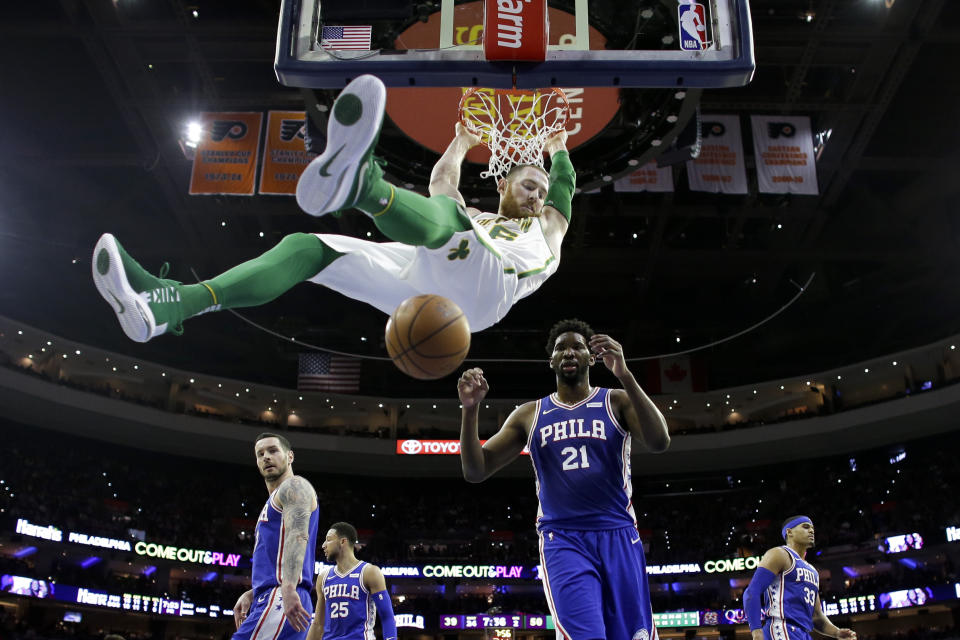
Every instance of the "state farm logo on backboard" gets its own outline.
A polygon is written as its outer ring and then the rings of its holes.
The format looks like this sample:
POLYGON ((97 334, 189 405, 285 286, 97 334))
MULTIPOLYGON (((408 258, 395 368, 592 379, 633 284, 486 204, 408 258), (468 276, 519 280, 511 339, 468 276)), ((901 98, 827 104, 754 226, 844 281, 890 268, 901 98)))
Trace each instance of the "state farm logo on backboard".
POLYGON ((487 2, 485 6, 484 25, 485 31, 492 35, 483 39, 484 55, 487 60, 543 61, 547 50, 548 28, 545 18, 547 7, 546 0, 499 0, 495 2, 487 2))
MULTIPOLYGON (((441 155, 453 137, 459 103, 465 89, 455 87, 388 88, 387 115, 407 136, 441 155)), ((570 115, 567 125, 569 137, 567 147, 571 150, 593 138, 603 130, 619 110, 619 90, 614 87, 563 87, 570 105, 570 115)), ((480 44, 483 32, 484 2, 472 2, 454 6, 453 41, 455 45, 480 44)), ((416 22, 398 36, 396 42, 396 49, 438 49, 440 34, 440 13, 436 12, 425 22, 416 22)), ((575 30, 575 15, 550 7, 548 11, 551 45, 573 42, 575 30)), ((490 154, 487 148, 481 145, 472 149, 465 158, 470 162, 486 164, 490 154)), ((604 49, 606 40, 600 32, 590 26, 589 31, 590 49, 604 49)))

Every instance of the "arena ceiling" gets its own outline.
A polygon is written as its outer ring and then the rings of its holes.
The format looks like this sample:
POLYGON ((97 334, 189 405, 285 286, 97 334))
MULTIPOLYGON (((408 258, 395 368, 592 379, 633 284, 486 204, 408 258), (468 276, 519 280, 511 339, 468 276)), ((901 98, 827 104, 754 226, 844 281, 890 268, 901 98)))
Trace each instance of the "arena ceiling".
MULTIPOLYGON (((818 164, 819 196, 770 196, 752 192, 745 196, 691 193, 682 171, 673 194, 618 194, 609 187, 578 197, 559 272, 537 293, 518 304, 501 324, 474 337, 473 356, 541 358, 545 332, 556 319, 577 316, 624 342, 628 356, 648 356, 708 344, 742 330, 778 311, 814 273, 808 290, 781 315, 740 338, 700 352, 712 387, 804 374, 922 344, 957 332, 960 225, 957 215, 960 76, 950 62, 960 40, 960 4, 943 0, 758 0, 752 3, 758 69, 750 87, 703 92, 704 113, 810 115, 815 131, 833 130, 818 164)), ((248 0, 220 3, 179 0, 39 0, 0 5, 0 264, 7 280, 0 293, 0 313, 78 341, 189 369, 287 386, 295 384, 297 348, 223 312, 190 321, 182 338, 164 337, 142 346, 128 342, 89 278, 91 250, 101 232, 110 231, 150 270, 169 260, 173 278, 192 281, 191 267, 205 278, 258 254, 292 231, 379 235, 363 215, 315 219, 300 212, 291 197, 189 197, 190 165, 178 143, 185 122, 200 111, 303 109, 301 93, 278 84, 272 68, 278 0, 248 0)), ((242 313, 271 330, 321 346, 381 357, 384 316, 370 308, 313 285, 301 285, 272 304, 242 313)), ((364 373, 365 391, 400 396, 453 395, 453 382, 415 383, 384 364, 371 361, 364 373)), ((551 384, 542 365, 489 365, 495 394, 512 398, 541 393, 551 384)))

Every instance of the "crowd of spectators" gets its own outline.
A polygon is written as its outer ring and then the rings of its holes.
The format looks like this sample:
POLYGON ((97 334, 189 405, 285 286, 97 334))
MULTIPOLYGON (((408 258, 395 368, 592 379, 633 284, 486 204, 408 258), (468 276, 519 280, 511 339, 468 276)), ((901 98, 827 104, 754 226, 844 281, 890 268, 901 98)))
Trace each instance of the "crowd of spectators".
MULTIPOLYGON (((166 411, 249 426, 278 428, 278 420, 253 412, 239 415, 235 406, 223 412, 182 402, 172 402, 167 395, 152 396, 141 393, 132 393, 104 380, 100 382, 73 380, 67 374, 54 378, 33 366, 11 360, 4 351, 0 351, 0 365, 64 386, 166 411)), ((687 435, 756 427, 804 419, 901 398, 914 393, 920 393, 960 382, 960 378, 948 378, 941 367, 941 373, 936 381, 928 381, 910 386, 904 391, 893 391, 887 396, 864 403, 845 403, 842 396, 835 388, 831 388, 828 399, 816 410, 793 412, 786 410, 783 414, 691 426, 671 426, 672 435, 687 435)), ((302 424, 297 426, 298 431, 328 435, 370 438, 391 438, 391 429, 361 424, 345 425, 302 424)), ((418 424, 401 423, 395 428, 396 437, 445 438, 452 437, 449 430, 418 424)))
MULTIPOLYGON (((816 520, 819 547, 871 543, 882 532, 942 535, 943 526, 960 524, 960 505, 948 498, 960 483, 960 461, 952 454, 960 436, 945 436, 909 444, 904 459, 891 465, 888 449, 723 473, 658 478, 634 475, 634 504, 650 563, 663 564, 763 550, 778 543, 780 520, 795 513, 808 513, 816 520)), ((4 424, 7 459, 16 461, 1 472, 0 507, 9 531, 17 517, 93 534, 129 539, 131 532, 143 532, 151 541, 248 554, 253 526, 267 494, 254 464, 231 465, 194 458, 177 458, 12 424, 4 424)), ((536 556, 535 518, 536 500, 533 478, 493 479, 475 486, 456 478, 383 480, 364 476, 325 476, 307 472, 306 476, 319 488, 323 521, 350 520, 361 532, 366 552, 384 563, 400 563, 424 558, 527 562, 536 556)))
MULTIPOLYGON (((948 435, 909 443, 901 450, 886 449, 724 473, 663 477, 633 476, 634 502, 649 564, 700 562, 710 558, 756 555, 779 543, 780 521, 798 512, 812 516, 817 528, 818 549, 858 549, 883 559, 877 547, 884 535, 918 532, 927 540, 942 539, 945 526, 960 525, 960 508, 951 489, 960 485, 960 461, 954 454, 960 444, 960 435, 948 435)), ((214 549, 250 556, 254 525, 267 493, 253 463, 232 465, 195 458, 178 458, 4 422, 6 464, 0 474, 0 523, 3 531, 12 532, 18 517, 68 530, 123 539, 139 538, 180 547, 214 549)), ((453 478, 392 478, 389 482, 366 476, 328 476, 304 473, 320 491, 321 527, 340 519, 353 523, 361 533, 360 557, 382 565, 440 563, 537 565, 538 541, 533 525, 537 507, 533 478, 493 479, 478 485, 453 478)), ((68 562, 35 568, 26 560, 3 556, 2 572, 23 575, 39 572, 68 584, 121 587, 145 595, 168 595, 195 601, 232 603, 242 590, 236 583, 187 579, 158 584, 149 579, 101 569, 82 570, 68 562)), ((822 585, 825 599, 958 579, 948 556, 940 564, 910 569, 895 562, 888 571, 857 577, 836 576, 822 585)), ((701 593, 655 590, 654 599, 660 610, 736 606, 730 593, 722 601, 701 593)), ((497 593, 493 607, 519 596, 497 593)), ((441 601, 448 609, 459 600, 441 601)), ((462 605, 469 612, 475 602, 462 605)))

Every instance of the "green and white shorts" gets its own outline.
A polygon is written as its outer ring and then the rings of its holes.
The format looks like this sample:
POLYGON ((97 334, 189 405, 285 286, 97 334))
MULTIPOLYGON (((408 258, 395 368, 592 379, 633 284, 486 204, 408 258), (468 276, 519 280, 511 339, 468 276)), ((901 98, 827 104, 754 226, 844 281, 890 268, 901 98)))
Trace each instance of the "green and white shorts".
POLYGON ((407 298, 423 294, 436 294, 452 300, 464 311, 472 332, 478 332, 499 322, 516 302, 537 290, 559 267, 559 259, 550 252, 538 220, 515 221, 494 214, 482 213, 471 218, 472 229, 454 233, 444 245, 434 249, 395 242, 379 243, 343 235, 316 234, 326 245, 343 254, 310 280, 373 306, 389 315, 407 298))

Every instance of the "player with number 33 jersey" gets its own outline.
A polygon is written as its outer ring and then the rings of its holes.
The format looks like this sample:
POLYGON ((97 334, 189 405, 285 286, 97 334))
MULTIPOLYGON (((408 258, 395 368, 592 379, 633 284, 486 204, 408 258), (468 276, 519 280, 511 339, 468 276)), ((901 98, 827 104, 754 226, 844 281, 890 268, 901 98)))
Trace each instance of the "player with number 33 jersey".
POLYGON ((835 627, 822 611, 819 593, 819 573, 805 558, 808 550, 814 546, 815 531, 812 519, 803 515, 796 515, 784 521, 781 532, 785 545, 767 550, 748 587, 744 592, 744 606, 753 640, 810 640, 810 632, 814 630, 823 635, 841 640, 856 640, 856 633, 849 629, 835 627))

